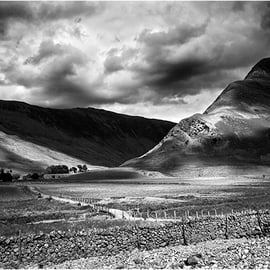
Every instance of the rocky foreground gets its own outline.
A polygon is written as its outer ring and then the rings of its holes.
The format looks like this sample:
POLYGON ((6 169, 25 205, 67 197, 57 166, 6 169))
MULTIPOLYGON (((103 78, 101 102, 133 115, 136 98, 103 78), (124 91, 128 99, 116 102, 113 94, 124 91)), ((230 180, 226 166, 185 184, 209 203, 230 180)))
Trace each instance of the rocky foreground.
POLYGON ((206 269, 229 268, 270 269, 270 237, 258 237, 251 239, 242 238, 240 239, 216 240, 203 242, 195 245, 170 247, 161 248, 149 251, 139 251, 136 249, 131 252, 123 252, 115 256, 105 256, 82 259, 71 261, 67 261, 62 264, 56 265, 51 265, 50 268, 83 269, 116 269, 133 268, 162 269, 167 268, 172 269, 187 268, 197 268, 197 267, 206 269))

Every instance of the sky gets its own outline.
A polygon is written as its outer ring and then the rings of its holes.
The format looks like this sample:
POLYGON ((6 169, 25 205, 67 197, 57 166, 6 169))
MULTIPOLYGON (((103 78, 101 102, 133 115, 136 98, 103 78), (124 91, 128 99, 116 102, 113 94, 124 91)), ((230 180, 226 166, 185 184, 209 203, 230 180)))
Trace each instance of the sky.
POLYGON ((0 2, 0 99, 9 100, 17 100, 41 106, 57 108, 94 107, 127 114, 167 120, 176 122, 195 113, 202 113, 216 98, 229 83, 243 79, 250 69, 261 59, 270 55, 270 3, 263 2, 52 2, 0 2))

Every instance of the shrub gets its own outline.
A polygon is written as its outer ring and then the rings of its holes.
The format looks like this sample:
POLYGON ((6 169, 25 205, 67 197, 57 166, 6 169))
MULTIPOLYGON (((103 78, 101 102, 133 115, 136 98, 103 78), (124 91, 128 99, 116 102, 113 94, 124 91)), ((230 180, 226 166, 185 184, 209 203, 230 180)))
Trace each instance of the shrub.
POLYGON ((18 180, 20 178, 20 174, 13 174, 12 177, 14 180, 18 180))

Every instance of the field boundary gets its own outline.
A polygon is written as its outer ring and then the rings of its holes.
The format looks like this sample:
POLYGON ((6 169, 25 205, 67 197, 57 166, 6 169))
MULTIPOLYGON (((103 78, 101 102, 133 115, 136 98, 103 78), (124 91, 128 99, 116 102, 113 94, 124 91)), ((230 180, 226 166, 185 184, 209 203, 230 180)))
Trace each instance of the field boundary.
POLYGON ((231 209, 231 211, 226 213, 222 211, 217 211, 214 207, 211 211, 209 210, 193 211, 194 215, 191 214, 189 210, 183 211, 180 214, 176 211, 177 207, 164 210, 151 211, 141 212, 138 207, 136 210, 129 210, 127 211, 119 209, 106 207, 106 206, 98 204, 99 199, 95 199, 86 197, 75 197, 63 195, 57 196, 53 196, 42 193, 40 191, 37 187, 30 187, 31 191, 36 194, 40 194, 44 197, 51 197, 52 199, 64 202, 68 202, 74 204, 79 204, 83 206, 87 205, 93 208, 94 210, 106 212, 110 214, 117 219, 124 219, 130 221, 140 221, 165 222, 179 222, 196 221, 203 220, 210 217, 219 218, 225 218, 231 215, 238 216, 258 214, 265 211, 269 211, 269 209, 264 209, 259 210, 249 209, 238 211, 231 209))
POLYGON ((119 253, 134 249, 145 250, 149 250, 169 246, 193 244, 210 240, 220 239, 261 237, 270 235, 270 211, 260 212, 257 213, 241 215, 231 214, 222 219, 218 217, 209 217, 199 220, 185 220, 178 222, 159 223, 152 227, 150 222, 146 225, 139 225, 132 223, 125 227, 115 227, 104 229, 96 229, 76 231, 53 231, 49 233, 27 234, 10 237, 0 237, 0 246, 2 251, 0 254, 0 267, 8 268, 23 267, 58 264, 68 260, 74 260, 80 258, 85 258, 95 256, 113 256, 119 253))

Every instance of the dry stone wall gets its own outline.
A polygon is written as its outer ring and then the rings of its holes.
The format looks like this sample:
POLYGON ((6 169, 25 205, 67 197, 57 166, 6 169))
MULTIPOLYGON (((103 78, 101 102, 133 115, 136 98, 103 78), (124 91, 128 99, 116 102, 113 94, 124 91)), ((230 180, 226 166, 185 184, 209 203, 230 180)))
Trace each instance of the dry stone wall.
POLYGON ((260 236, 264 234, 270 234, 270 211, 261 215, 253 214, 238 215, 236 214, 226 217, 209 217, 199 220, 161 224, 151 227, 140 226, 116 227, 104 230, 97 230, 73 232, 53 231, 47 235, 43 233, 32 235, 25 235, 14 237, 0 237, 0 268, 11 268, 38 265, 48 266, 53 264, 85 257, 106 255, 111 256, 123 251, 133 250, 135 248, 148 250, 171 245, 177 245, 193 243, 214 239, 249 237, 253 237, 260 236))

